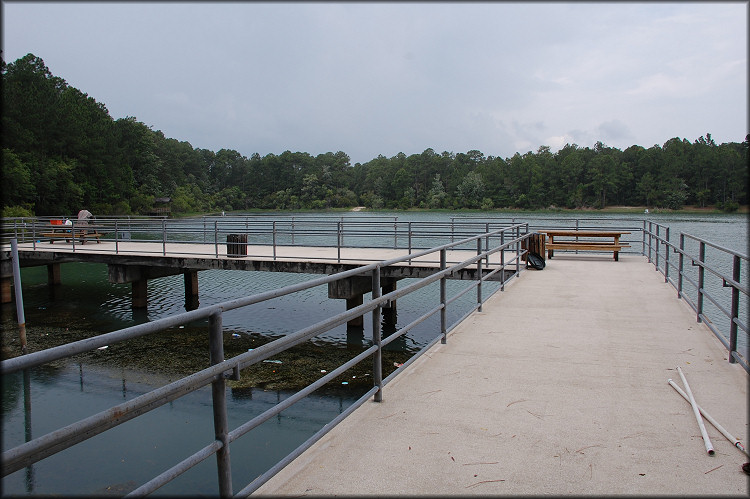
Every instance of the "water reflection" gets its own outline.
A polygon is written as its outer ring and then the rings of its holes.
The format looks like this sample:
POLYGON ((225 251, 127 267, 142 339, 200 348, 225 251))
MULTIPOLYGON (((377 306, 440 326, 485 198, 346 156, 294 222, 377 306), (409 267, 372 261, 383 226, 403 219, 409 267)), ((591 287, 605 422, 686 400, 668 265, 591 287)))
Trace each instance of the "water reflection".
MULTIPOLYGON (((214 438, 209 387, 187 395, 153 411, 5 477, 2 483, 4 495, 34 494, 75 495, 117 491, 124 494, 157 475, 179 460, 203 447, 214 438)), ((33 427, 38 437, 142 394, 168 382, 148 373, 74 363, 50 372, 37 368, 3 377, 3 451, 31 440, 33 427)), ((244 485, 253 477, 261 474, 345 409, 358 397, 358 392, 330 391, 323 395, 313 395, 279 414, 232 444, 233 482, 244 485)), ((251 389, 229 390, 227 400, 230 428, 236 427, 290 396, 292 391, 251 389)), ((154 495, 216 495, 215 462, 211 459, 159 490, 154 495)))

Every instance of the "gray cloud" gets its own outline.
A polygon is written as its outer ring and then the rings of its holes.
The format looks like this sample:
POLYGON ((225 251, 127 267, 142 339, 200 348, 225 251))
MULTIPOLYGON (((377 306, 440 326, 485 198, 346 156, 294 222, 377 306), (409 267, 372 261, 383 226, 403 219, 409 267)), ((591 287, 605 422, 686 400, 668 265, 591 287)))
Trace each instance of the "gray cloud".
POLYGON ((747 4, 738 3, 316 3, 3 3, 3 57, 8 63, 30 52, 42 58, 53 73, 105 104, 115 119, 131 115, 171 137, 208 149, 232 148, 246 155, 299 150, 315 154, 342 149, 356 162, 403 153, 480 150, 487 155, 507 157, 546 145, 555 151, 569 142, 591 147, 597 139, 613 147, 661 144, 675 136, 694 140, 708 132, 719 142, 742 141, 747 133, 747 4))

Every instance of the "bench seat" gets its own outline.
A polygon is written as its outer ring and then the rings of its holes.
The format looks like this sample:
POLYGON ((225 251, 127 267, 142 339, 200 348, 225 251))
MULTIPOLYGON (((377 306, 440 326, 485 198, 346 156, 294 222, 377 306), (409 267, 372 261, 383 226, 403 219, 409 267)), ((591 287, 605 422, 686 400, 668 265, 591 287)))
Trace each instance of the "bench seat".
POLYGON ((630 247, 630 245, 625 243, 620 243, 616 244, 612 243, 581 241, 555 241, 554 243, 546 242, 546 249, 570 249, 593 250, 603 249, 608 250, 619 250, 622 248, 630 247))
POLYGON ((64 239, 67 243, 74 237, 81 240, 81 244, 85 244, 86 239, 94 238, 99 244, 102 234, 98 232, 90 232, 86 233, 83 231, 76 230, 74 236, 68 229, 63 231, 58 231, 42 233, 41 236, 49 239, 50 244, 53 244, 55 239, 64 239))
POLYGON ((626 243, 601 242, 587 241, 555 241, 555 242, 546 242, 546 248, 548 252, 548 258, 552 259, 554 249, 579 250, 604 251, 613 251, 615 261, 619 261, 619 251, 623 248, 628 248, 631 246, 626 243))

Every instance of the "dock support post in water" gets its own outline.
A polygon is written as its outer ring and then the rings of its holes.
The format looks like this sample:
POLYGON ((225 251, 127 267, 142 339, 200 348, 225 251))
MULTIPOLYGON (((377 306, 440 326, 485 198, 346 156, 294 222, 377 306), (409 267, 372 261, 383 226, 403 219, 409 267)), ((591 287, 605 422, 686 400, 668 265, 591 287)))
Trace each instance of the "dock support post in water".
MULTIPOLYGON (((356 276, 332 282, 328 284, 328 297, 332 299, 346 299, 346 309, 349 310, 363 304, 363 298, 365 293, 369 293, 373 291, 373 287, 372 279, 364 276, 356 276)), ((380 286, 384 294, 395 290, 397 280, 392 278, 384 278, 380 280, 380 286)), ((395 320, 396 312, 396 302, 394 300, 390 302, 389 308, 384 308, 384 312, 387 310, 386 320, 395 320)), ((347 322, 348 327, 362 328, 364 323, 362 315, 354 318, 347 322)))
MULTIPOLYGON (((384 322, 391 325, 395 325, 397 321, 397 305, 396 300, 392 300, 382 307, 381 312, 384 322)), ((390 282, 387 280, 381 280, 381 287, 382 291, 381 295, 387 294, 396 290, 397 285, 397 281, 394 280, 390 282)))
POLYGON ((147 308, 147 279, 141 279, 133 281, 131 286, 132 292, 132 308, 147 308))
POLYGON ((198 279, 198 274, 197 270, 192 270, 184 273, 185 295, 185 309, 188 311, 197 309, 199 306, 198 279))
POLYGON ((60 263, 47 264, 48 284, 51 285, 57 285, 61 284, 60 263))
MULTIPOLYGON (((349 310, 363 304, 363 294, 358 294, 346 299, 346 310, 349 310)), ((347 327, 355 327, 359 328, 363 327, 363 316, 359 316, 351 319, 347 323, 347 327)))
POLYGON ((113 264, 108 264, 108 275, 110 283, 118 284, 131 283, 132 295, 132 309, 147 308, 148 301, 147 292, 147 280, 181 274, 185 276, 186 309, 191 310, 197 308, 198 296, 197 270, 182 268, 164 268, 141 265, 113 264), (194 304, 195 308, 187 308, 194 304))

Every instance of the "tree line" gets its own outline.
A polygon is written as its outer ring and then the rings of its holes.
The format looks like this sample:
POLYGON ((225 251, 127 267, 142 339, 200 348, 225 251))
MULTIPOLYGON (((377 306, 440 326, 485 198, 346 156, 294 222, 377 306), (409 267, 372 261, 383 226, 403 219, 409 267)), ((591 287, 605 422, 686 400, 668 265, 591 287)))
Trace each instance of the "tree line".
POLYGON ((747 203, 749 135, 744 142, 716 144, 709 133, 692 141, 678 138, 647 148, 635 144, 622 151, 597 141, 593 148, 569 144, 553 154, 548 146, 507 158, 488 156, 477 150, 457 153, 428 149, 419 154, 382 156, 352 166, 348 155, 342 151, 313 155, 303 152, 245 156, 230 148, 213 152, 167 136, 132 117, 114 120, 104 105, 52 74, 41 59, 30 53, 12 63, 2 62, 2 203, 4 216, 20 214, 50 215, 75 213, 84 207, 97 215, 147 214, 158 198, 170 198, 172 213, 187 213, 259 209, 283 210, 345 208, 356 206, 391 209, 427 208, 432 209, 478 209, 603 208, 609 205, 663 207, 677 210, 686 205, 713 206, 730 212, 747 203))

